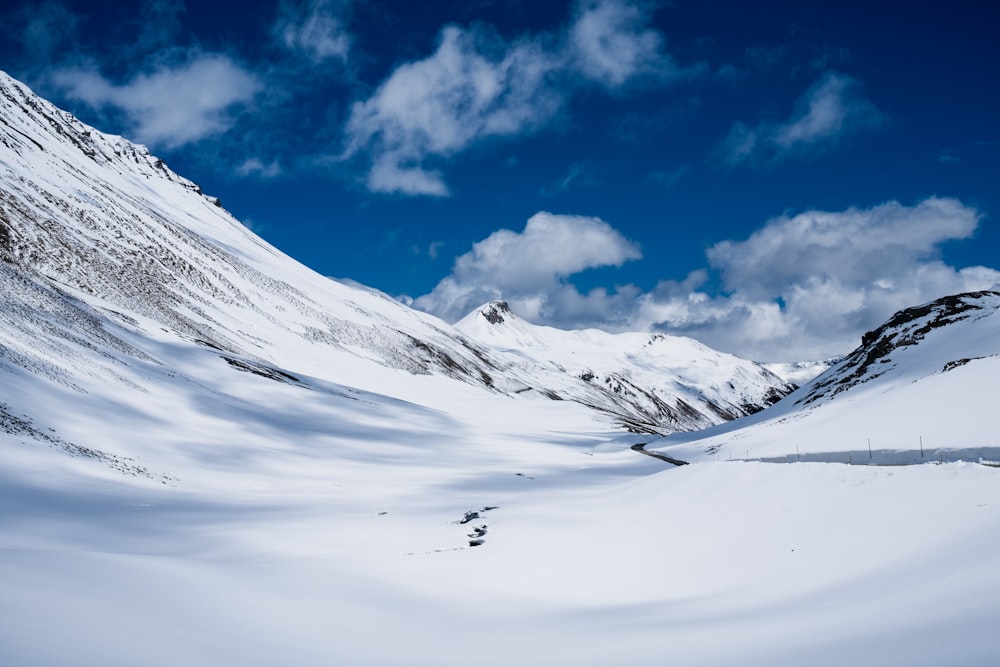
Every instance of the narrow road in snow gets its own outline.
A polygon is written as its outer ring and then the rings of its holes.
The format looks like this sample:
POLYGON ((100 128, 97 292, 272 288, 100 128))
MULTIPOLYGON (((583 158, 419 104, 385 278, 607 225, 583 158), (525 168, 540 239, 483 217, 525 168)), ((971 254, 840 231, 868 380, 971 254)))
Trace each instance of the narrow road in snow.
POLYGON ((687 465, 689 462, 678 459, 676 459, 660 453, 648 451, 644 448, 646 443, 640 443, 632 446, 631 449, 642 454, 659 459, 677 466, 687 465))

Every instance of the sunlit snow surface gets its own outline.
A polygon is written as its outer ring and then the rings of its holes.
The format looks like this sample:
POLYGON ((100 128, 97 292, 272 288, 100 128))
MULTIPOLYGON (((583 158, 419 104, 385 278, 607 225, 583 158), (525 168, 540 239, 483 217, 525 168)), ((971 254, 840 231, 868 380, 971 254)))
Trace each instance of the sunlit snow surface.
POLYGON ((1000 462, 1000 413, 997 408, 1000 391, 1000 292, 956 296, 904 311, 871 335, 871 340, 825 373, 810 382, 769 410, 697 433, 677 434, 650 446, 685 461, 735 459, 897 464, 962 460, 1000 462))
MULTIPOLYGON (((461 343, 445 325, 378 295, 321 278, 276 253, 140 148, 97 133, 77 147, 87 129, 37 103, 39 135, 22 115, 0 149, 5 238, 0 234, 0 660, 1 665, 943 665, 995 665, 1000 657, 993 633, 1000 617, 1000 471, 974 462, 880 467, 852 458, 873 448, 931 461, 977 460, 997 446, 997 308, 928 333, 919 343, 889 351, 884 374, 804 405, 812 384, 765 413, 706 434, 652 441, 649 447, 696 463, 676 468, 629 449, 651 437, 626 434, 614 418, 571 401, 516 393, 528 371, 488 341, 461 343), (738 461, 838 458, 856 464, 738 461), (127 270, 139 257, 149 269, 140 283, 127 270), (69 208, 48 187, 79 193, 69 208), (497 367, 493 389, 477 370, 497 367), (97 175, 115 187, 89 191, 97 175), (70 240, 61 216, 76 216, 70 240), (83 149, 97 151, 92 164, 78 158, 83 149), (14 224, 35 214, 37 227, 14 224)), ((552 356, 565 366, 594 348, 574 347, 595 333, 572 337, 552 356)), ((664 349, 654 360, 711 381, 664 349)), ((533 346, 555 333, 525 329, 533 346)), ((570 371, 596 370, 599 354, 570 371)))

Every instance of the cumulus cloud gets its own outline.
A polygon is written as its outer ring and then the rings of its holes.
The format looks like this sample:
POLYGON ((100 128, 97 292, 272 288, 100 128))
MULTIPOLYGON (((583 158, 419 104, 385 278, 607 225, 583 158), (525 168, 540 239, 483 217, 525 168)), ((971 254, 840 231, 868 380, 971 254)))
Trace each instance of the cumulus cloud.
POLYGON ((799 99, 794 113, 783 122, 764 121, 753 128, 739 121, 734 124, 722 146, 723 162, 731 166, 758 160, 777 160, 821 152, 835 146, 840 139, 850 134, 879 125, 884 119, 875 106, 864 97, 860 82, 849 76, 835 72, 828 72, 799 99))
POLYGON ((846 353, 858 344, 862 333, 879 325, 895 311, 954 293, 1000 288, 1000 271, 982 266, 958 268, 940 259, 941 244, 972 238, 982 218, 978 211, 954 199, 932 197, 910 207, 893 201, 866 209, 853 208, 840 212, 810 211, 775 218, 744 240, 720 242, 707 251, 707 266, 679 281, 666 279, 646 293, 631 285, 581 292, 571 283, 574 275, 589 268, 615 266, 642 257, 638 246, 601 219, 539 213, 531 218, 522 233, 500 229, 457 259, 451 273, 428 294, 413 301, 415 306, 454 321, 490 299, 506 299, 520 315, 534 322, 565 328, 597 327, 610 330, 661 331, 694 337, 716 348, 761 361, 803 361, 846 353))
POLYGON ((615 303, 634 299, 635 292, 627 290, 612 294, 601 288, 584 295, 567 282, 567 278, 590 268, 616 266, 641 257, 640 248, 599 218, 541 213, 531 216, 522 232, 502 229, 475 244, 471 251, 457 258, 451 273, 429 293, 413 301, 416 307, 453 321, 459 319, 486 301, 503 297, 523 316, 537 321, 556 322, 592 322, 597 315, 606 315, 616 307, 615 303))
POLYGON ((162 64, 119 85, 106 78, 94 67, 66 67, 53 71, 51 82, 68 97, 81 101, 96 109, 110 108, 123 114, 131 130, 132 138, 158 148, 172 149, 224 132, 230 128, 240 107, 250 103, 263 87, 258 77, 227 56, 219 54, 193 52, 181 63, 174 65, 162 64))
POLYGON ((347 62, 351 46, 351 38, 341 17, 344 10, 343 3, 330 0, 314 0, 304 4, 283 3, 279 12, 279 17, 273 31, 281 45, 288 50, 301 55, 314 64, 318 64, 330 61, 347 62))
POLYGON ((774 218, 744 241, 724 241, 707 250, 710 269, 721 279, 722 292, 710 295, 693 280, 681 290, 676 283, 664 283, 641 298, 633 320, 638 328, 658 329, 694 336, 715 347, 760 360, 803 360, 847 352, 859 342, 860 334, 878 325, 897 310, 953 293, 990 288, 1000 284, 1000 272, 986 267, 953 268, 941 260, 939 247, 945 242, 971 238, 982 219, 977 211, 954 199, 930 198, 910 207, 894 201, 867 209, 850 209, 840 212, 811 211, 774 218))
POLYGON ((649 14, 621 0, 587 0, 579 4, 566 34, 525 37, 506 44, 483 31, 450 25, 442 30, 436 51, 429 57, 398 66, 369 98, 354 103, 344 130, 346 158, 366 152, 371 162, 366 184, 371 191, 412 195, 444 196, 450 193, 443 173, 426 162, 441 161, 487 139, 532 133, 553 119, 580 86, 595 85, 613 89, 642 78, 669 80, 687 71, 675 66, 663 50, 663 36, 647 26, 649 14))
POLYGON ((561 96, 548 90, 544 83, 555 64, 538 43, 526 41, 512 45, 493 58, 484 53, 479 34, 451 25, 443 30, 437 51, 426 59, 405 64, 396 69, 369 100, 354 103, 345 131, 348 140, 347 155, 369 146, 375 155, 367 184, 372 191, 438 195, 448 194, 441 173, 420 166, 426 156, 448 156, 483 138, 520 133, 548 120, 561 105, 561 96))

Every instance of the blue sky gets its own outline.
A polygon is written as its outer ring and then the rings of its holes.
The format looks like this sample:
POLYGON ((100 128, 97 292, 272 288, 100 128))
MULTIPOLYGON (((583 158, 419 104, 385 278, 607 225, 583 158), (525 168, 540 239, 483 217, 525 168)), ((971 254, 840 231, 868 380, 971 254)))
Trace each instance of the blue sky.
POLYGON ((628 0, 431 2, 321 0, 191 3, 175 0, 125 2, 8 2, 6 36, 0 44, 0 67, 96 127, 146 144, 273 244, 324 274, 368 284, 452 321, 487 299, 505 298, 529 320, 554 326, 663 331, 694 336, 716 347, 761 360, 810 359, 844 352, 894 311, 941 295, 1000 285, 998 90, 995 77, 1000 55, 987 2, 633 2, 628 0))

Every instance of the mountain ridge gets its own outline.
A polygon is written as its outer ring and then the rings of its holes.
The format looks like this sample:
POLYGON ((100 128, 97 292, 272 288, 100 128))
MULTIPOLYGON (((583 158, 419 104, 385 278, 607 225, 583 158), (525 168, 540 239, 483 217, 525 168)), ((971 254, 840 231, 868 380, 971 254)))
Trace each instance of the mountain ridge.
POLYGON ((933 456, 933 460, 1000 460, 1000 443, 991 424, 997 377, 1000 372, 1000 292, 980 291, 948 296, 898 311, 880 326, 864 334, 859 346, 837 363, 766 411, 695 433, 676 433, 651 445, 651 449, 685 460, 699 460, 714 456, 792 460, 851 462, 916 463, 933 456))
MULTIPOLYGON (((772 405, 795 388, 759 364, 713 350, 693 339, 656 333, 610 333, 595 329, 568 331, 532 324, 517 315, 505 301, 492 301, 483 305, 455 324, 455 328, 474 339, 488 343, 491 347, 513 353, 523 366, 549 367, 578 380, 590 391, 576 399, 580 402, 594 401, 596 396, 608 401, 625 401, 638 408, 637 413, 656 414, 675 430, 693 430, 753 413, 772 405)), ((581 385, 565 385, 562 391, 571 397, 581 385)))
MULTIPOLYGON (((619 367, 602 369, 601 385, 540 358, 533 360, 412 309, 371 288, 356 287, 321 276, 261 240, 191 181, 178 175, 145 148, 114 135, 103 134, 34 95, 26 86, 0 73, 0 252, 8 274, 36 287, 32 300, 8 303, 9 312, 32 313, 32 302, 60 322, 20 324, 17 339, 0 334, 8 358, 73 383, 73 362, 32 348, 32 339, 58 348, 60 331, 72 338, 73 321, 86 320, 90 349, 123 348, 101 323, 104 318, 134 332, 144 317, 173 332, 182 341, 214 350, 236 370, 254 368, 273 377, 306 375, 330 379, 371 391, 397 391, 364 369, 369 362, 414 375, 442 375, 483 390, 514 396, 575 401, 619 421, 629 429, 656 433, 707 426, 762 408, 792 388, 778 378, 683 339, 660 339, 662 349, 674 344, 706 360, 728 359, 712 373, 679 383, 644 372, 639 354, 619 355, 619 367)), ((545 343, 552 348, 596 334, 551 331, 545 343)), ((106 351, 101 360, 79 361, 88 368, 104 367, 118 352, 106 351)))

